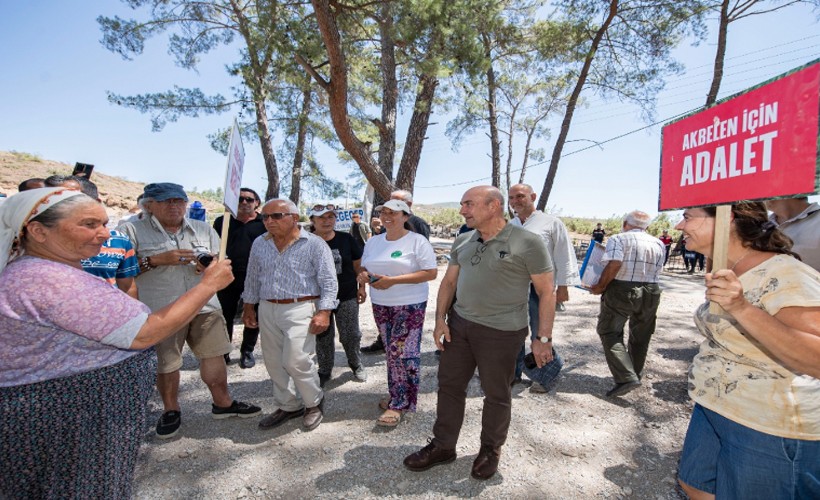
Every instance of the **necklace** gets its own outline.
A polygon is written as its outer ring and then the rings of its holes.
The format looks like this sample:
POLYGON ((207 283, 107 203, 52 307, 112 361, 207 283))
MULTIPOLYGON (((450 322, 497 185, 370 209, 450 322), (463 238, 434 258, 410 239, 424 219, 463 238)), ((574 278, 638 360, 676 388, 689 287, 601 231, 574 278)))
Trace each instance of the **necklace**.
POLYGON ((745 253, 736 261, 735 262, 729 270, 734 271, 735 267, 753 250, 750 248, 748 249, 747 249, 745 253))

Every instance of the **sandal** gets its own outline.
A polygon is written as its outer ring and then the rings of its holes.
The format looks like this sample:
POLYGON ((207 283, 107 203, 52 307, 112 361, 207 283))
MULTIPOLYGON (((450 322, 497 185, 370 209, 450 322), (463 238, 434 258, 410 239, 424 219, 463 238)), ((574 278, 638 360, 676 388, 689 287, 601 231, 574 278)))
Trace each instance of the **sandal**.
POLYGON ((381 410, 386 411, 390 409, 389 406, 391 400, 390 396, 388 396, 383 398, 379 401, 378 405, 381 410))
POLYGON ((378 418, 376 422, 378 426, 387 427, 396 427, 400 423, 402 414, 395 410, 387 410, 378 418))

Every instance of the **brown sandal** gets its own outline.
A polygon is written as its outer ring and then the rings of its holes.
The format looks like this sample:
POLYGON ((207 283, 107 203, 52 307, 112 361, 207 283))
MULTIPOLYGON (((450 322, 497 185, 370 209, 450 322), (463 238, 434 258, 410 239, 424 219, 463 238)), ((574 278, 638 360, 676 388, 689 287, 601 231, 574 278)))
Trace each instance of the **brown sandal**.
POLYGON ((387 410, 378 418, 376 422, 378 426, 387 427, 396 427, 400 423, 401 419, 402 413, 395 410, 387 410))
POLYGON ((389 406, 391 400, 390 396, 383 398, 380 400, 378 405, 381 410, 386 411, 390 409, 389 406))

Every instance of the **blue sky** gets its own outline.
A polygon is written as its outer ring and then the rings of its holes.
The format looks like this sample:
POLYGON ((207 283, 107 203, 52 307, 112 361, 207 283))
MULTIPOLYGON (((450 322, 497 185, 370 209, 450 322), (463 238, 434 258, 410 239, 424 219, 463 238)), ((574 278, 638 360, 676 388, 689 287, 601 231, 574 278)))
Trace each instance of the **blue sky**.
MULTIPOLYGON (((232 123, 232 115, 182 119, 158 133, 151 132, 149 116, 107 103, 106 90, 125 95, 169 90, 173 85, 202 88, 203 92, 229 94, 232 83, 223 66, 233 58, 232 49, 225 48, 203 57, 198 73, 177 68, 166 52, 166 38, 159 37, 148 42, 145 54, 129 62, 101 47, 97 15, 133 17, 132 11, 119 1, 91 2, 56 0, 0 0, 0 59, 4 69, 0 84, 0 149, 27 152, 55 161, 93 163, 103 172, 142 182, 171 181, 202 190, 223 185, 226 159, 210 148, 206 135, 232 123)), ((566 216, 605 217, 638 208, 656 214, 657 208, 661 124, 572 155, 590 142, 570 142, 565 149, 548 206, 566 216)), ((740 21, 730 28, 726 73, 720 97, 725 97, 820 57, 820 28, 815 11, 798 5, 781 12, 740 21)), ((490 166, 487 140, 483 131, 465 140, 459 152, 453 152, 445 135, 446 117, 435 115, 418 173, 415 191, 416 203, 455 202, 470 185, 489 183, 490 166)), ((702 105, 710 82, 715 43, 711 38, 696 47, 684 44, 675 53, 687 69, 685 74, 669 79, 656 108, 659 121, 702 105)), ((569 140, 601 142, 646 126, 637 107, 588 95, 588 105, 576 112, 569 140)), ((264 166, 258 144, 246 143, 245 185, 265 191, 264 166)), ((322 159, 331 175, 343 182, 351 166, 339 164, 333 151, 325 151, 322 159)), ((546 176, 548 163, 529 168, 526 180, 540 190, 546 176)), ((551 140, 540 145, 551 153, 551 140)), ((560 117, 553 119, 556 136, 560 117)))

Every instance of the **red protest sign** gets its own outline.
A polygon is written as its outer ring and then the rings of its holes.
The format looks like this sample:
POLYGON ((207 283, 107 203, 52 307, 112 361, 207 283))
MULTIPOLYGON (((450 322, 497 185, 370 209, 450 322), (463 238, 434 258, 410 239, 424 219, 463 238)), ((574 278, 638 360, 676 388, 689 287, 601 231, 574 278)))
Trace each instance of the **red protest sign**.
POLYGON ((820 63, 816 62, 726 100, 716 106, 668 124, 662 129, 662 142, 659 211, 698 206, 725 204, 740 200, 768 199, 777 197, 814 193, 818 186, 818 125, 820 121, 820 63))

